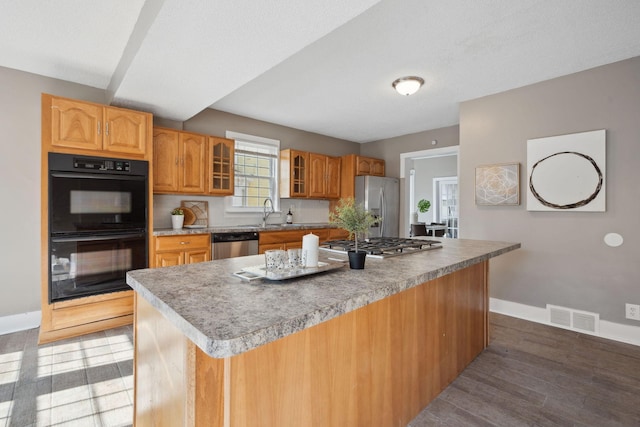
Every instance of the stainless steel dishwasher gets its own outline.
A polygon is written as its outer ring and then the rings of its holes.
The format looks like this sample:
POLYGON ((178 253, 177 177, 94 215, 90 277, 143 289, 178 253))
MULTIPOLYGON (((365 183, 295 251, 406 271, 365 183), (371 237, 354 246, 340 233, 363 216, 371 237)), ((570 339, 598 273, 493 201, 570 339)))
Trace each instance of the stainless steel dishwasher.
POLYGON ((223 232, 219 233, 211 233, 212 254, 214 260, 228 258, 245 256, 258 254, 258 232, 223 232))

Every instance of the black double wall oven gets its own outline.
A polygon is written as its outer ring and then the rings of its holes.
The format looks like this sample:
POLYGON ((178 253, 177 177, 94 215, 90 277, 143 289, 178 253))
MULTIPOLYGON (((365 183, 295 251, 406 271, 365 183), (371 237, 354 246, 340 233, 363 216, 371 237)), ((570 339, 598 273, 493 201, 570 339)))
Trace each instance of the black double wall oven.
POLYGON ((126 282, 125 276, 127 271, 147 267, 148 227, 148 161, 79 156, 71 154, 49 153, 49 303, 130 289, 126 282))

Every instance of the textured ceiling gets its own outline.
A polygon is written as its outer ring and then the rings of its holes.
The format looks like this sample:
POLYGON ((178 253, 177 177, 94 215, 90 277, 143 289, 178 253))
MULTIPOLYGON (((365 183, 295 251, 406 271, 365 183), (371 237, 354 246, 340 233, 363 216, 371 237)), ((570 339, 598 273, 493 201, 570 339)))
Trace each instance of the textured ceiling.
POLYGON ((209 106, 224 111, 357 142, 365 142, 457 124, 460 102, 640 55, 640 0, 418 0, 280 1, 216 0, 55 0, 0 0, 0 65, 105 89, 115 104, 139 108, 173 120, 186 120, 209 106), (403 97, 392 91, 391 81, 406 74, 423 76, 426 85, 414 96, 403 97))

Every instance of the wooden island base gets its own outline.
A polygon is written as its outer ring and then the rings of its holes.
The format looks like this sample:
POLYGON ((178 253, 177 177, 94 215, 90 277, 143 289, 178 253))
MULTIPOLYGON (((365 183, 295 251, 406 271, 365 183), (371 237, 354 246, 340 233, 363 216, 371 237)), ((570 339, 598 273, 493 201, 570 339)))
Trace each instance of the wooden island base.
POLYGON ((275 426, 405 426, 459 374, 487 346, 488 334, 488 260, 428 282, 239 355, 223 359, 212 358, 200 350, 147 302, 136 295, 135 308, 135 426, 275 426))

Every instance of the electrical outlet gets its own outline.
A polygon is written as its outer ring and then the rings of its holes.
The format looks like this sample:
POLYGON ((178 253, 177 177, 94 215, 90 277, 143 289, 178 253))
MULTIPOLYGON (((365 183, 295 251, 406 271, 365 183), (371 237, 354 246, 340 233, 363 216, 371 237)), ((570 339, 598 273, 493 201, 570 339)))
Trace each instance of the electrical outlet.
POLYGON ((640 305, 627 303, 626 305, 625 303, 625 309, 626 317, 627 319, 640 320, 640 305))

